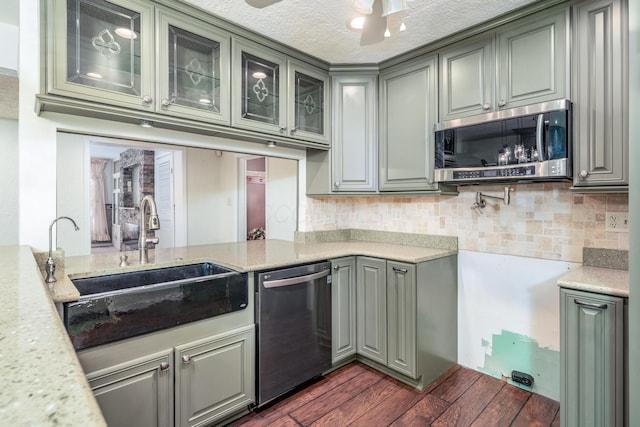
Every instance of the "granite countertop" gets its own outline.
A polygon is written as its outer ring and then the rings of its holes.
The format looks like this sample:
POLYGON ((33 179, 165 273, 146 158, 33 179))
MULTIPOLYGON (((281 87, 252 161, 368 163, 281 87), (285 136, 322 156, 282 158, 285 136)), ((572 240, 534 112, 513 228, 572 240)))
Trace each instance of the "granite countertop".
POLYGON ((560 278, 557 282, 560 287, 609 295, 625 297, 629 297, 629 276, 628 271, 616 269, 590 266, 581 266, 571 270, 560 278))
POLYGON ((17 426, 54 425, 79 426, 105 426, 106 424, 90 389, 80 365, 45 285, 30 248, 26 246, 0 246, 0 286, 2 290, 2 309, 0 313, 0 374, 3 382, 0 391, 0 415, 3 425, 17 426))

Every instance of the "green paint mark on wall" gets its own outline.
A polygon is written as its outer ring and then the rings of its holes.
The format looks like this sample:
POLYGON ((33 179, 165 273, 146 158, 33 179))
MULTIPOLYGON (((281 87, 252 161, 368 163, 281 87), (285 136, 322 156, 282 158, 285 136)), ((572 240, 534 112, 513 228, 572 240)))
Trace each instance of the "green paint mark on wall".
POLYGON ((504 330, 499 335, 493 334, 490 345, 487 340, 482 339, 481 345, 485 350, 485 362, 484 367, 479 367, 477 370, 501 379, 503 375, 510 377, 512 370, 524 372, 534 376, 534 387, 526 387, 508 380, 508 382, 522 388, 545 396, 555 400, 559 400, 559 378, 560 356, 559 351, 555 351, 548 348, 541 348, 535 340, 529 337, 504 330))

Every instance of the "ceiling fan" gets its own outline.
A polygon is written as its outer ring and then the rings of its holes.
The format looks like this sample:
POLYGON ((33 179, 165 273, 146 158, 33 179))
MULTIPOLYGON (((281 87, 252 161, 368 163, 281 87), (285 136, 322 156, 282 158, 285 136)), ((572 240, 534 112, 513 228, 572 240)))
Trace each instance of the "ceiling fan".
MULTIPOLYGON (((371 45, 383 41, 388 35, 387 16, 408 9, 407 3, 414 0, 346 0, 360 13, 364 15, 364 20, 362 26, 362 30, 360 42, 361 46, 371 45)), ((245 0, 246 3, 256 8, 265 8, 282 0, 245 0)))

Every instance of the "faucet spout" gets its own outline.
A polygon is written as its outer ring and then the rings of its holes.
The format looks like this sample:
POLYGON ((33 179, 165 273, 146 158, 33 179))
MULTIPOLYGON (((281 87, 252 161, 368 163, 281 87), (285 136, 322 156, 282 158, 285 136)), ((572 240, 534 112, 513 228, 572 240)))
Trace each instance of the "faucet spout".
POLYGON ((147 244, 150 243, 158 244, 160 240, 156 237, 152 238, 147 238, 147 230, 156 230, 160 229, 160 224, 155 201, 152 195, 146 195, 140 203, 139 222, 139 240, 138 244, 139 250, 139 259, 140 264, 144 264, 148 263, 148 251, 147 244), (146 220, 146 212, 148 206, 150 212, 148 224, 146 220))
POLYGON ((80 230, 76 223, 72 218, 65 216, 60 216, 52 221, 49 228, 49 245, 48 258, 45 265, 45 270, 47 274, 45 281, 47 283, 53 283, 58 280, 54 277, 56 264, 53 258, 52 253, 52 230, 54 225, 58 220, 65 219, 71 221, 76 231, 80 230))

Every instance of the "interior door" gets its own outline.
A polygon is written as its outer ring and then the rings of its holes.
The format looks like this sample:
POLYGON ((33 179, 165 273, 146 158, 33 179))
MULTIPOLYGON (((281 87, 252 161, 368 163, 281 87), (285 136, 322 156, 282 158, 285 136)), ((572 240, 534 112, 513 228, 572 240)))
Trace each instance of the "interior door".
POLYGON ((167 153, 156 153, 155 170, 155 199, 160 221, 160 230, 156 231, 156 235, 160 238, 157 247, 164 248, 174 248, 175 240, 174 198, 173 159, 173 154, 169 152, 167 153))

